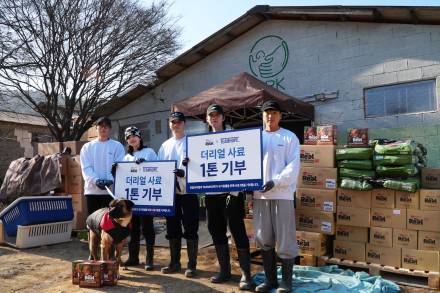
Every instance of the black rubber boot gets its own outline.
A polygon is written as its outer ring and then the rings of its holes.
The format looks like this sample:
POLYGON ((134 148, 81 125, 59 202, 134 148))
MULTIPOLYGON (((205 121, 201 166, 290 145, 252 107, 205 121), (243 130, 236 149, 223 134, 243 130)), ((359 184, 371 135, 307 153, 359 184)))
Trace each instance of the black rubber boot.
POLYGON ((146 261, 145 270, 150 271, 152 271, 154 268, 154 260, 153 262, 154 254, 154 245, 148 245, 147 243, 146 250, 146 261))
POLYGON ((188 239, 186 240, 187 244, 188 264, 185 272, 185 276, 189 278, 192 278, 196 276, 197 257, 198 253, 198 239, 188 239))
POLYGON ((262 250, 263 262, 264 269, 265 275, 265 281, 254 289, 257 292, 269 292, 273 289, 277 288, 278 286, 277 280, 276 261, 276 254, 274 249, 271 249, 266 251, 262 250))
POLYGON ((220 272, 215 276, 210 279, 212 283, 220 283, 227 282, 231 277, 231 271, 230 260, 229 247, 228 243, 223 245, 215 245, 216 253, 220 268, 220 272))
POLYGON ((128 246, 129 256, 127 260, 123 264, 123 266, 135 266, 139 265, 139 254, 140 244, 138 243, 133 243, 130 241, 128 246))
POLYGON ((291 292, 292 288, 292 271, 294 263, 294 259, 282 259, 282 280, 276 292, 278 293, 282 293, 291 292))
POLYGON ((181 256, 181 239, 171 239, 169 240, 170 248, 170 258, 171 258, 170 262, 168 266, 161 269, 161 272, 165 274, 175 273, 176 272, 180 272, 181 268, 180 258, 181 256))
POLYGON ((242 276, 240 280, 239 287, 240 290, 252 290, 253 286, 251 275, 251 267, 250 260, 251 262, 250 251, 249 249, 237 249, 239 264, 241 270, 242 276))

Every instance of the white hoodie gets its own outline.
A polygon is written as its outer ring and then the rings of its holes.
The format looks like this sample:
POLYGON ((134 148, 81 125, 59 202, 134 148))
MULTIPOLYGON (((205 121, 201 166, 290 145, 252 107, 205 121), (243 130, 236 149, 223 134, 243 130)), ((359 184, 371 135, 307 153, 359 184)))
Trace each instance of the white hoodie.
POLYGON ((299 141, 295 134, 290 131, 283 128, 273 132, 262 131, 263 155, 263 182, 265 183, 272 179, 274 183, 274 188, 265 193, 257 192, 254 193, 254 198, 261 199, 294 200, 294 192, 296 191, 297 179, 299 173, 300 163, 300 148, 299 141))
MULTIPOLYGON (((178 139, 172 137, 165 141, 161 146, 158 153, 158 160, 177 160, 177 169, 181 169, 185 170, 185 167, 181 164, 186 155, 186 136, 182 137, 184 138, 178 139)), ((186 173, 184 177, 177 177, 177 181, 180 188, 180 192, 176 185, 176 194, 186 194, 186 173)))
POLYGON ((115 180, 111 174, 112 163, 123 160, 125 152, 124 147, 117 141, 109 139, 109 140, 102 142, 96 139, 85 144, 82 148, 80 154, 81 167, 84 180, 85 179, 84 194, 108 194, 106 190, 102 190, 95 185, 97 179, 115 180))

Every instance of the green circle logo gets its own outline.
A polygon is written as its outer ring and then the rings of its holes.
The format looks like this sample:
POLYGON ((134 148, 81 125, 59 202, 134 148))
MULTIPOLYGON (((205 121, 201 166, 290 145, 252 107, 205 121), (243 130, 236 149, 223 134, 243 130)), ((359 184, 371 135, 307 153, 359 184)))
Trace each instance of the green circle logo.
POLYGON ((287 44, 281 37, 273 35, 269 35, 264 37, 260 39, 255 43, 251 49, 249 56, 249 64, 251 72, 257 77, 265 79, 273 77, 283 71, 287 64, 289 55, 289 52, 287 44))

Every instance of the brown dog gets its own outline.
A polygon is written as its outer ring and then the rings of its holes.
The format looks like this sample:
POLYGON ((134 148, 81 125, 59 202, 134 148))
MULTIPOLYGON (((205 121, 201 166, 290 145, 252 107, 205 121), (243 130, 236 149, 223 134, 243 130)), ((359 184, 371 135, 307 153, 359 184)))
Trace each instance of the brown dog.
POLYGON ((110 202, 109 207, 100 209, 89 215, 86 221, 87 227, 89 230, 89 247, 91 259, 96 260, 108 260, 112 245, 115 245, 116 249, 116 260, 118 264, 121 264, 121 253, 126 239, 130 233, 130 229, 129 225, 132 217, 132 209, 134 205, 132 201, 124 199, 115 199, 110 202), (98 245, 100 245, 100 257, 98 257, 98 245))

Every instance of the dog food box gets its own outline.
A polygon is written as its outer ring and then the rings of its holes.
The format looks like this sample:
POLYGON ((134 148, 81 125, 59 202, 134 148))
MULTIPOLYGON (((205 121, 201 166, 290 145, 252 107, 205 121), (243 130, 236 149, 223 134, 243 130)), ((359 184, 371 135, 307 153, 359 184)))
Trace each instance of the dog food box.
POLYGON ((79 285, 80 271, 80 264, 85 261, 81 260, 74 260, 76 261, 72 261, 72 284, 79 285))
POLYGON ((335 145, 337 144, 336 133, 336 126, 334 125, 325 125, 321 126, 318 126, 317 129, 318 135, 318 139, 317 144, 320 145, 335 145))
POLYGON ((305 126, 304 129, 304 144, 307 145, 316 145, 318 140, 317 129, 316 127, 309 126, 305 126))
POLYGON ((97 261, 86 261, 79 264, 80 273, 79 282, 79 287, 84 288, 98 288, 103 286, 104 277, 103 277, 104 263, 97 261))
POLYGON ((347 147, 368 147, 368 141, 369 143, 368 136, 368 129, 364 128, 362 129, 354 128, 350 128, 352 129, 348 129, 347 142, 347 147))
POLYGON ((103 271, 103 285, 108 286, 112 286, 116 285, 119 278, 119 266, 117 262, 112 260, 108 260, 106 261, 101 261, 99 262, 104 264, 103 271))
POLYGON ((421 182, 422 188, 429 189, 440 189, 440 168, 422 168, 421 171, 421 182))

